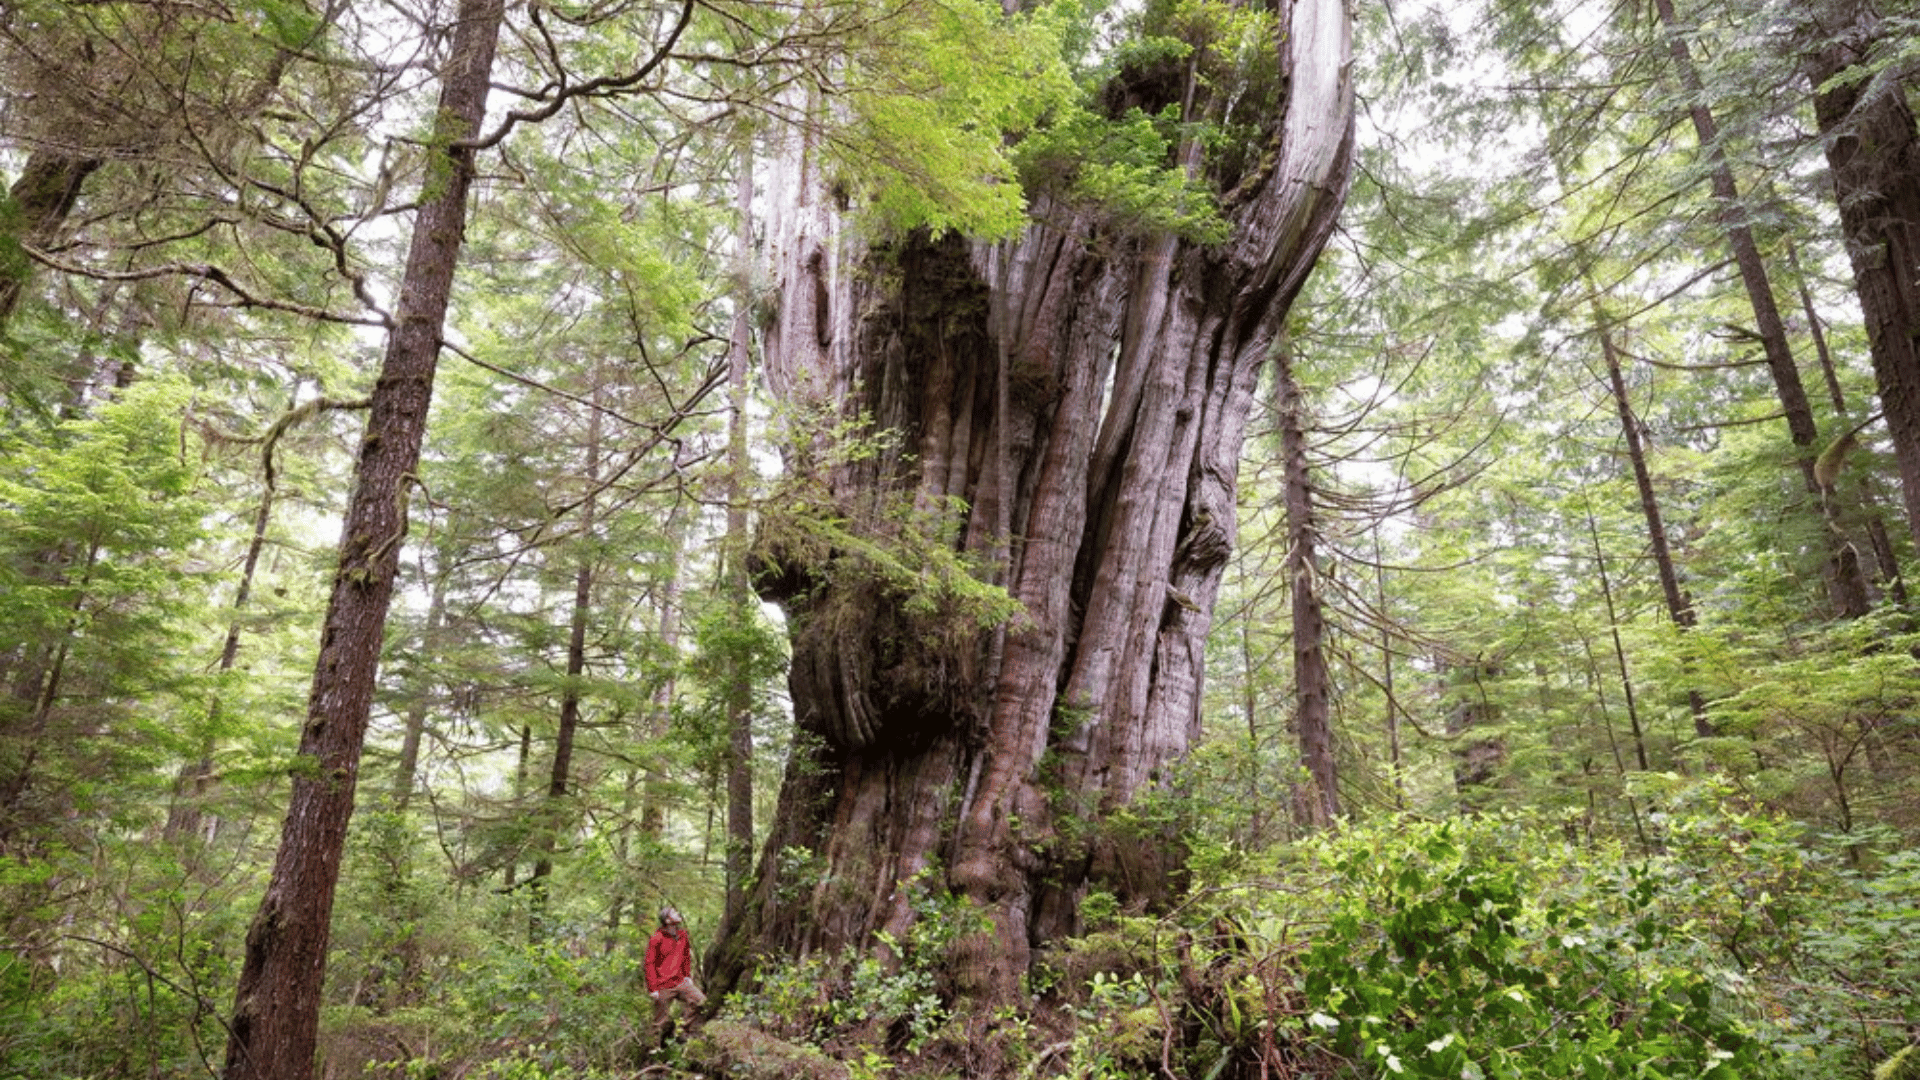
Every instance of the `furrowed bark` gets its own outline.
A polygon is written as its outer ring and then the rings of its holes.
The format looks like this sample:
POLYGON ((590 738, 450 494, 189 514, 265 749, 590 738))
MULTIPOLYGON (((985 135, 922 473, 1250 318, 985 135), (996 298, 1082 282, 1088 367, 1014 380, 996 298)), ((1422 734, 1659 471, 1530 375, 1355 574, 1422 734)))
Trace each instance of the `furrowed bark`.
POLYGON ((803 139, 790 148, 769 236, 781 295, 766 349, 769 386, 786 402, 841 419, 863 414, 901 440, 855 462, 825 462, 820 446, 794 445, 788 466, 822 480, 834 510, 857 529, 899 530, 900 506, 951 514, 953 549, 992 566, 1025 611, 1003 634, 913 609, 898 591, 846 570, 844 556, 771 541, 761 546, 757 586, 787 607, 794 648, 789 684, 801 735, 741 925, 713 954, 712 981, 726 987, 760 954, 874 947, 876 930, 903 937, 917 886, 964 897, 992 926, 957 943, 947 965, 954 990, 979 1002, 1013 1000, 1039 946, 1075 930, 1077 901, 1095 886, 1142 905, 1164 898, 1177 876, 1179 853, 1171 837, 1127 817, 1135 800, 1162 785, 1198 732, 1202 646, 1233 535, 1237 461, 1258 376, 1343 201, 1353 145, 1347 16, 1340 2, 1301 0, 1283 6, 1279 42, 1290 95, 1268 129, 1267 164, 1226 199, 1232 237, 1212 248, 1168 235, 1127 237, 1104 229, 1097 214, 1038 198, 1026 233, 999 246, 917 236, 878 251, 853 244, 803 139))
POLYGON ((1813 27, 1820 44, 1805 55, 1803 65, 1814 94, 1814 107, 1866 326, 1877 386, 1899 469, 1910 535, 1920 544, 1920 343, 1915 340, 1920 331, 1920 128, 1900 86, 1874 88, 1868 75, 1838 78, 1867 59, 1881 27, 1861 5, 1840 25, 1813 27))
POLYGON ((474 151, 458 144, 479 130, 504 9, 503 0, 461 0, 442 82, 434 159, 412 234, 398 315, 373 393, 347 515, 298 753, 293 762, 293 791, 271 879, 247 936, 222 1076, 227 1080, 306 1080, 313 1068, 333 901, 351 812, 383 634, 405 531, 407 490, 419 460, 445 318, 464 234, 468 192, 475 174, 474 151))

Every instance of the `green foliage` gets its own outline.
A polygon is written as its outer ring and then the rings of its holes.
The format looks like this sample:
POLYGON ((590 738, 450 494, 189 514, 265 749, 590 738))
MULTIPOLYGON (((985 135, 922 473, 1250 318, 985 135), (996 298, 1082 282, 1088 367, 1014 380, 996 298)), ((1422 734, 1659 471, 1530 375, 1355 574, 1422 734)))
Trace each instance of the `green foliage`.
POLYGON ((1165 1010, 1145 976, 1137 972, 1122 976, 1097 971, 1085 986, 1085 1001, 1072 1009, 1078 1023, 1065 1060, 1066 1075, 1087 1080, 1116 1080, 1140 1076, 1146 1072, 1145 1065, 1159 1052, 1167 1024, 1165 1010))
POLYGON ((1875 1068, 1872 1080, 1913 1080, 1920 1075, 1920 1046, 1911 1045, 1902 1049, 1875 1068))
POLYGON ((941 1035, 953 1014, 943 990, 943 966, 953 945, 966 936, 987 932, 992 925, 967 902, 932 885, 936 875, 928 871, 899 886, 909 892, 915 917, 903 940, 882 931, 877 940, 881 953, 844 956, 818 954, 761 967, 753 992, 728 998, 729 1012, 778 1038, 846 1050, 857 1047, 858 1058, 871 1064, 872 1052, 884 1049, 914 1054, 941 1035))
POLYGON ((224 880, 190 876, 174 847, 105 833, 85 852, 51 847, 34 859, 8 859, 0 874, 0 1018, 0 1073, 23 1080, 66 1080, 74 1076, 183 1075, 204 1068, 206 1048, 223 1040, 219 1013, 230 994, 253 900, 251 876, 236 875, 224 880), (79 889, 85 904, 67 911, 64 891, 79 889))
POLYGON ((1125 22, 1126 34, 1087 65, 1102 12, 1070 4, 1049 5, 1008 18, 991 4, 945 5, 929 11, 911 7, 856 48, 845 99, 854 119, 828 144, 843 168, 839 181, 888 232, 927 227, 936 237, 950 230, 987 240, 1009 237, 1026 224, 1027 201, 1037 194, 1096 210, 1110 227, 1124 233, 1170 232, 1207 245, 1225 241, 1227 226, 1216 199, 1270 153, 1269 136, 1281 95, 1275 19, 1271 12, 1212 0, 1156 4, 1125 22), (1150 100, 1114 109, 1102 99, 1143 80, 1152 82, 1163 69, 1195 84, 1188 115, 1177 100, 1150 100), (1186 145, 1204 150, 1197 168, 1183 161, 1186 145))
MULTIPOLYGON (((1765 966, 1753 974, 1756 987, 1771 1000, 1765 1012, 1770 1039, 1793 1064, 1795 1075, 1814 1079, 1855 1073, 1891 1054, 1882 1068, 1900 1060, 1900 1035, 1920 1022, 1920 960, 1911 943, 1920 939, 1920 851, 1888 851, 1868 871, 1838 865, 1840 853, 1816 847, 1791 853, 1800 859, 1791 879, 1777 872, 1747 883, 1738 899, 1741 910, 1757 910, 1769 921, 1745 941, 1749 954, 1759 945, 1765 966)), ((1832 845, 1858 843, 1863 837, 1833 837, 1832 845)), ((1786 863, 1785 852, 1777 852, 1773 861, 1786 863)))
POLYGON ((0 655, 34 658, 41 671, 59 671, 54 695, 41 695, 37 675, 0 700, 0 773, 22 783, 16 804, 0 808, 0 831, 20 826, 9 814, 35 820, 35 828, 57 828, 60 821, 96 821, 92 814, 139 813, 101 787, 115 782, 132 790, 147 786, 178 738, 175 711, 197 683, 191 665, 176 662, 190 647, 207 579, 192 560, 205 533, 209 508, 191 493, 198 471, 189 458, 181 421, 191 390, 179 381, 156 379, 130 388, 86 418, 67 420, 46 440, 10 439, 0 445, 0 655))
POLYGON ((786 669, 789 645, 782 630, 765 620, 757 603, 744 607, 728 601, 701 607, 691 614, 692 650, 685 663, 686 678, 681 681, 673 712, 675 737, 683 742, 703 771, 716 778, 724 776, 729 745, 729 709, 736 707, 730 696, 736 679, 747 688, 749 700, 741 703, 760 726, 777 731, 783 718, 775 692, 786 669))
POLYGON ((455 966, 442 985, 442 1000, 434 1010, 445 1061, 506 1061, 505 1068, 575 1069, 581 1073, 615 1069, 631 1062, 648 1031, 649 1009, 640 988, 641 949, 602 953, 560 939, 512 947, 498 944, 455 966))
MULTIPOLYGON (((706 1065, 705 1075, 723 1075, 749 1080, 849 1080, 853 1068, 829 1056, 814 1046, 780 1039, 755 1026, 726 1019, 718 1019, 707 1024, 687 1043, 687 1056, 706 1065)), ((885 1071, 886 1059, 870 1051, 862 1051, 857 1063, 870 1074, 885 1071)))
POLYGON ((1120 230, 1137 233, 1168 231, 1202 243, 1220 243, 1227 238, 1227 227, 1212 193, 1174 164, 1175 146, 1167 132, 1178 130, 1177 108, 1171 107, 1154 117, 1137 108, 1112 121, 1084 108, 1062 109, 1054 121, 1018 143, 1016 157, 1023 181, 1031 190, 1052 192, 1072 204, 1092 204, 1120 230))
POLYGON ((475 1080, 612 1080, 629 1074, 623 1069, 605 1068, 594 1066, 578 1066, 567 1062, 559 1049, 544 1043, 518 1049, 508 1056, 484 1061, 465 1075, 475 1080))
POLYGON ((886 229, 900 232, 924 227, 937 236, 951 230, 973 238, 1010 236, 1025 225, 1025 203, 1007 150, 1009 138, 1017 138, 1068 97, 1072 84, 1060 59, 1059 29, 1045 14, 1004 16, 999 5, 976 0, 934 5, 908 5, 895 16, 877 21, 855 48, 843 95, 853 119, 831 144, 842 169, 840 182, 867 195, 863 202, 886 229))
POLYGON ((243 12, 256 16, 261 30, 274 45, 288 49, 303 49, 311 47, 324 28, 322 16, 307 5, 280 0, 251 0, 242 7, 243 12))
POLYGON ((0 446, 10 467, 0 485, 0 510, 8 516, 6 534, 11 552, 45 550, 69 543, 92 545, 119 557, 187 548, 198 534, 191 505, 175 502, 189 491, 197 472, 187 456, 181 424, 193 391, 184 381, 156 379, 138 383, 84 418, 67 420, 53 437, 43 441, 18 438, 0 446))
MULTIPOLYGON (((799 591, 810 591, 830 577, 849 594, 860 594, 862 584, 876 590, 905 614, 922 622, 921 630, 928 640, 955 639, 1017 618, 1022 608, 1003 589, 984 580, 985 572, 967 553, 957 550, 963 507, 950 498, 922 506, 909 491, 893 488, 863 493, 864 505, 837 498, 824 479, 834 469, 896 459, 899 434, 874 431, 863 417, 816 430, 806 440, 812 460, 784 477, 758 506, 759 530, 754 549, 755 576, 763 591, 789 589, 775 579, 789 579, 799 591)), ((788 419, 795 429, 811 429, 808 416, 788 419)))
MULTIPOLYGON (((1083 97, 1063 104, 1014 147, 1020 175, 1028 190, 1098 211, 1105 223, 1123 233, 1171 233, 1204 245, 1225 242, 1228 227, 1218 199, 1271 155, 1271 132, 1281 105, 1276 21, 1271 11, 1210 0, 1175 0, 1148 4, 1121 20, 1121 36, 1080 73, 1083 97), (1177 92, 1191 81, 1191 94, 1177 92)), ((1091 25, 1095 16, 1062 4, 1055 8, 1064 26, 1091 25)), ((1069 29, 1061 40, 1076 43, 1084 35, 1069 29)))
POLYGON ((1300 842, 1278 854, 1271 885, 1255 893, 1236 885, 1209 902, 1217 927, 1208 944, 1213 999, 1197 1001, 1220 1048, 1256 1055, 1329 1053, 1344 1062, 1339 1075, 1378 1077, 1699 1076, 1749 1078, 1783 1074, 1780 1056, 1755 1030, 1752 994, 1725 956, 1687 930, 1705 909, 1677 875, 1686 867, 1680 860, 1630 860, 1620 849, 1575 849, 1514 818, 1428 822, 1400 818, 1300 842))

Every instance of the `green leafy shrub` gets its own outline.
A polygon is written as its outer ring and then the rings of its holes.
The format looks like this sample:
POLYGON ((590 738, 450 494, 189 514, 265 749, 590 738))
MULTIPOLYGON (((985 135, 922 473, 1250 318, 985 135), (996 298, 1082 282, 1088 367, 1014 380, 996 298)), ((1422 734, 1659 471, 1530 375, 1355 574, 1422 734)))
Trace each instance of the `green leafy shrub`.
POLYGON ((851 1051, 855 1059, 864 1059, 866 1051, 880 1046, 914 1054, 929 1044, 952 1018, 951 1004, 939 980, 943 962, 957 941, 987 928, 978 913, 962 899, 929 887, 931 870, 902 885, 909 890, 916 918, 903 941, 881 931, 878 938, 885 955, 829 956, 818 954, 761 969, 755 990, 728 998, 730 1014, 780 1039, 851 1051))
POLYGON ((1401 819, 1309 839, 1286 851, 1279 881, 1253 892, 1226 891, 1214 900, 1220 923, 1232 929, 1203 950, 1215 991, 1206 1017, 1218 1068, 1233 1056, 1299 1061, 1338 1059, 1337 1075, 1478 1080, 1547 1076, 1747 1078, 1782 1074, 1778 1055, 1755 1034, 1739 975, 1713 963, 1676 913, 1662 862, 1631 862, 1619 849, 1577 849, 1517 821, 1476 819, 1431 823, 1401 819))
POLYGON ((579 954, 557 942, 546 942, 495 952, 467 972, 457 999, 467 1023, 490 1044, 563 1048, 566 1056, 557 1063, 612 1068, 630 1055, 632 1039, 648 1023, 649 1008, 637 990, 639 956, 625 951, 579 954))
POLYGON ((28 1080, 63 1080, 79 1076, 186 1075, 204 1070, 223 1045, 222 1011, 229 1003, 248 915, 234 888, 192 884, 159 844, 126 844, 110 836, 88 852, 49 847, 36 859, 7 859, 0 867, 0 909, 10 913, 0 937, 0 1075, 28 1080), (91 902, 72 917, 53 921, 44 902, 47 890, 72 888, 84 867, 98 872, 109 866, 119 875, 116 890, 92 889, 85 894, 91 902))
MULTIPOLYGON (((1810 1078, 1860 1074, 1898 1061, 1909 1033, 1920 1029, 1920 956, 1912 944, 1920 939, 1920 850, 1888 852, 1871 871, 1838 866, 1821 882, 1821 891, 1799 907, 1803 917, 1794 936, 1795 952, 1781 963, 1776 978, 1763 973, 1755 979, 1757 989, 1768 997, 1766 1034, 1787 1057, 1796 1075, 1810 1078)), ((1909 1055, 1908 1071, 1920 1076, 1920 1064, 1909 1055)), ((1828 853, 1829 862, 1839 864, 1838 853, 1828 853)), ((1896 1070, 1887 1075, 1899 1078, 1910 1074, 1896 1070)))

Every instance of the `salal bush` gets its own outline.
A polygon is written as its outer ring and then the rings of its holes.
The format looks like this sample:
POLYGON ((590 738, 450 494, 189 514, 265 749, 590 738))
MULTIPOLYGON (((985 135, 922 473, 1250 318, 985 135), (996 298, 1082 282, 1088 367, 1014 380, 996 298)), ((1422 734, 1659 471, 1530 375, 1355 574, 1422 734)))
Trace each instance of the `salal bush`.
POLYGON ((1202 1067, 1212 1055, 1220 1072, 1235 1061, 1311 1067, 1316 1075, 1502 1080, 1539 1077, 1744 1078, 1785 1075, 1783 1057, 1763 1033, 1760 996, 1704 930, 1701 913, 1682 910, 1697 894, 1676 888, 1667 856, 1563 842, 1557 833, 1512 819, 1397 820, 1344 829, 1290 846, 1257 875, 1238 857, 1239 872, 1198 893, 1213 922, 1194 951, 1212 989, 1190 994, 1209 1034, 1195 1049, 1202 1067))

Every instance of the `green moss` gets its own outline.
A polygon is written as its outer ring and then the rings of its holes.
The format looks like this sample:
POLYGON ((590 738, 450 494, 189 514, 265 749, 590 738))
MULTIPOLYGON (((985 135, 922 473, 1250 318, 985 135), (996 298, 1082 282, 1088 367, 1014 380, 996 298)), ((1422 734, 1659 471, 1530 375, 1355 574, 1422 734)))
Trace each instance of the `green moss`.
POLYGON ((1876 1067, 1872 1075, 1874 1080, 1920 1080, 1920 1045, 1911 1045, 1904 1048, 1876 1067))
POLYGON ((704 1026, 699 1035, 688 1042, 687 1053, 689 1057, 708 1066, 715 1072, 742 1078, 798 1078, 802 1080, 846 1080, 849 1074, 845 1065, 829 1057, 817 1048, 780 1039, 752 1026, 728 1021, 715 1021, 704 1026))

